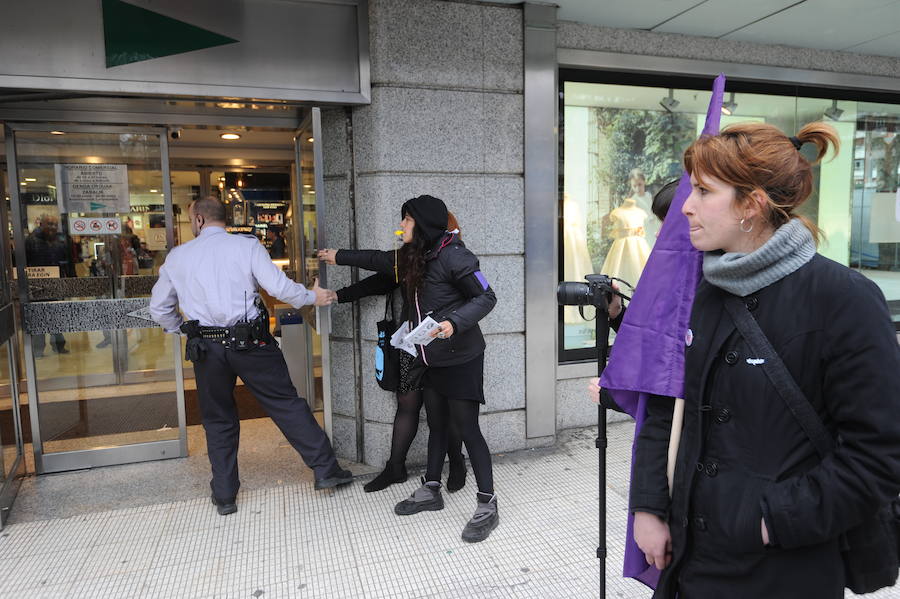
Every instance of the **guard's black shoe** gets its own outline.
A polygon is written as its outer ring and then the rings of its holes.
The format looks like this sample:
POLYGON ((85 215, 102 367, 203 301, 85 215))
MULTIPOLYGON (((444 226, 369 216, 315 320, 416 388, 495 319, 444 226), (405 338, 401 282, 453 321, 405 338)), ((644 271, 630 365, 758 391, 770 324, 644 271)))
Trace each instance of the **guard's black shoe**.
POLYGON ((393 484, 404 482, 408 479, 408 474, 404 464, 397 466, 388 461, 384 470, 371 481, 364 485, 364 491, 368 493, 373 492, 377 492, 385 489, 393 484))
POLYGON ((444 502, 440 490, 442 484, 438 481, 427 481, 422 477, 422 486, 415 490, 410 497, 396 504, 394 511, 398 515, 402 516, 415 514, 424 511, 438 511, 444 509, 444 502))
POLYGON ((325 477, 316 480, 314 486, 315 490, 320 490, 332 488, 339 486, 348 484, 353 481, 353 474, 348 470, 335 466, 331 473, 325 477))
POLYGON ((477 494, 478 505, 473 516, 466 525, 462 533, 462 540, 469 543, 479 542, 485 540, 496 527, 499 523, 499 518, 497 506, 496 494, 487 494, 479 492, 477 494))
POLYGON ((58 354, 69 354, 70 352, 69 350, 64 347, 54 348, 54 352, 58 354))
POLYGON ((453 493, 460 490, 465 487, 467 473, 465 461, 461 456, 457 459, 451 459, 449 465, 449 472, 446 487, 448 492, 453 493))
POLYGON ((234 499, 227 501, 218 500, 214 495, 211 495, 212 504, 216 505, 216 508, 219 515, 226 515, 234 513, 238 510, 234 499))

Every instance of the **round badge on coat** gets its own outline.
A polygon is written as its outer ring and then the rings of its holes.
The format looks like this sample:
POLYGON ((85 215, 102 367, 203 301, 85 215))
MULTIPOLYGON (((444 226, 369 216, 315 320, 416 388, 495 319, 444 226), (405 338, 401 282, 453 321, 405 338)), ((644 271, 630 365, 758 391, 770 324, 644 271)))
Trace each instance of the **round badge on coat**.
POLYGON ((686 330, 685 337, 685 342, 686 346, 691 346, 694 338, 692 330, 690 328, 686 330))

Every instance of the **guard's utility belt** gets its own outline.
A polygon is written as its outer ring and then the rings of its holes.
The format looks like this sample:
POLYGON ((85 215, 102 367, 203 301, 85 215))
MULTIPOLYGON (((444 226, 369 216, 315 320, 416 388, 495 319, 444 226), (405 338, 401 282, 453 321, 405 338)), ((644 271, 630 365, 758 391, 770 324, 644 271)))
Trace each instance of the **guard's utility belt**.
POLYGON ((230 327, 215 327, 199 326, 199 337, 210 341, 222 343, 228 349, 240 351, 252 348, 265 346, 272 342, 268 329, 267 319, 258 318, 252 321, 238 323, 230 327))

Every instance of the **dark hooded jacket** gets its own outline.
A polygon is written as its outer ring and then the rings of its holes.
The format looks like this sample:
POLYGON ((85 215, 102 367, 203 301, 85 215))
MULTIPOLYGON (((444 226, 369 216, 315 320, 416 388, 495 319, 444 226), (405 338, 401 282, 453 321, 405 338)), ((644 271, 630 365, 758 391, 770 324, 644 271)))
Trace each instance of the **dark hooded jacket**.
POLYGON ((480 269, 478 258, 468 250, 458 236, 447 233, 426 255, 426 269, 417 297, 407 298, 402 284, 402 274, 396 271, 396 252, 371 250, 339 250, 336 255, 336 264, 355 266, 380 273, 338 293, 339 302, 353 301, 359 297, 389 292, 400 286, 403 296, 403 317, 415 326, 428 316, 439 322, 447 320, 454 325, 454 334, 447 340, 436 339, 427 346, 419 347, 419 359, 428 366, 450 366, 467 362, 484 353, 485 343, 478 322, 490 312, 496 303, 496 296, 480 269))
POLYGON ((630 510, 659 514, 668 521, 672 538, 673 562, 662 574, 654 599, 697 598, 762 599, 836 599, 845 595, 839 536, 900 493, 900 350, 883 295, 871 280, 819 255, 793 273, 747 297, 744 302, 821 419, 841 443, 839 449, 822 460, 735 327, 723 304, 728 293, 703 281, 697 291, 691 314, 692 343, 686 350, 684 423, 675 471, 674 495, 669 499, 665 468, 673 405, 672 398, 653 397, 635 449, 630 510), (760 522, 764 517, 772 544, 763 546, 760 522))

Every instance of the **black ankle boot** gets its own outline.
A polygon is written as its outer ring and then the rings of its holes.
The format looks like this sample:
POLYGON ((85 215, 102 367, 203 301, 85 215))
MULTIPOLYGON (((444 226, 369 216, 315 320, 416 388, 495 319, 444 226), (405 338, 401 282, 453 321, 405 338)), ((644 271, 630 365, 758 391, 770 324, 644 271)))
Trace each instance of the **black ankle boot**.
POLYGON ((408 478, 407 471, 404 464, 397 466, 388 461, 384 470, 371 481, 364 486, 364 491, 368 493, 380 491, 385 489, 391 485, 397 483, 405 482, 408 478))
POLYGON ((466 525, 462 533, 462 540, 469 543, 473 543, 480 542, 486 539, 499 524, 499 518, 496 495, 479 492, 476 494, 477 500, 477 507, 473 516, 466 525))
POLYGON ((460 455, 458 458, 449 460, 449 470, 446 488, 448 492, 453 493, 460 490, 465 487, 467 473, 466 464, 464 458, 460 455))

